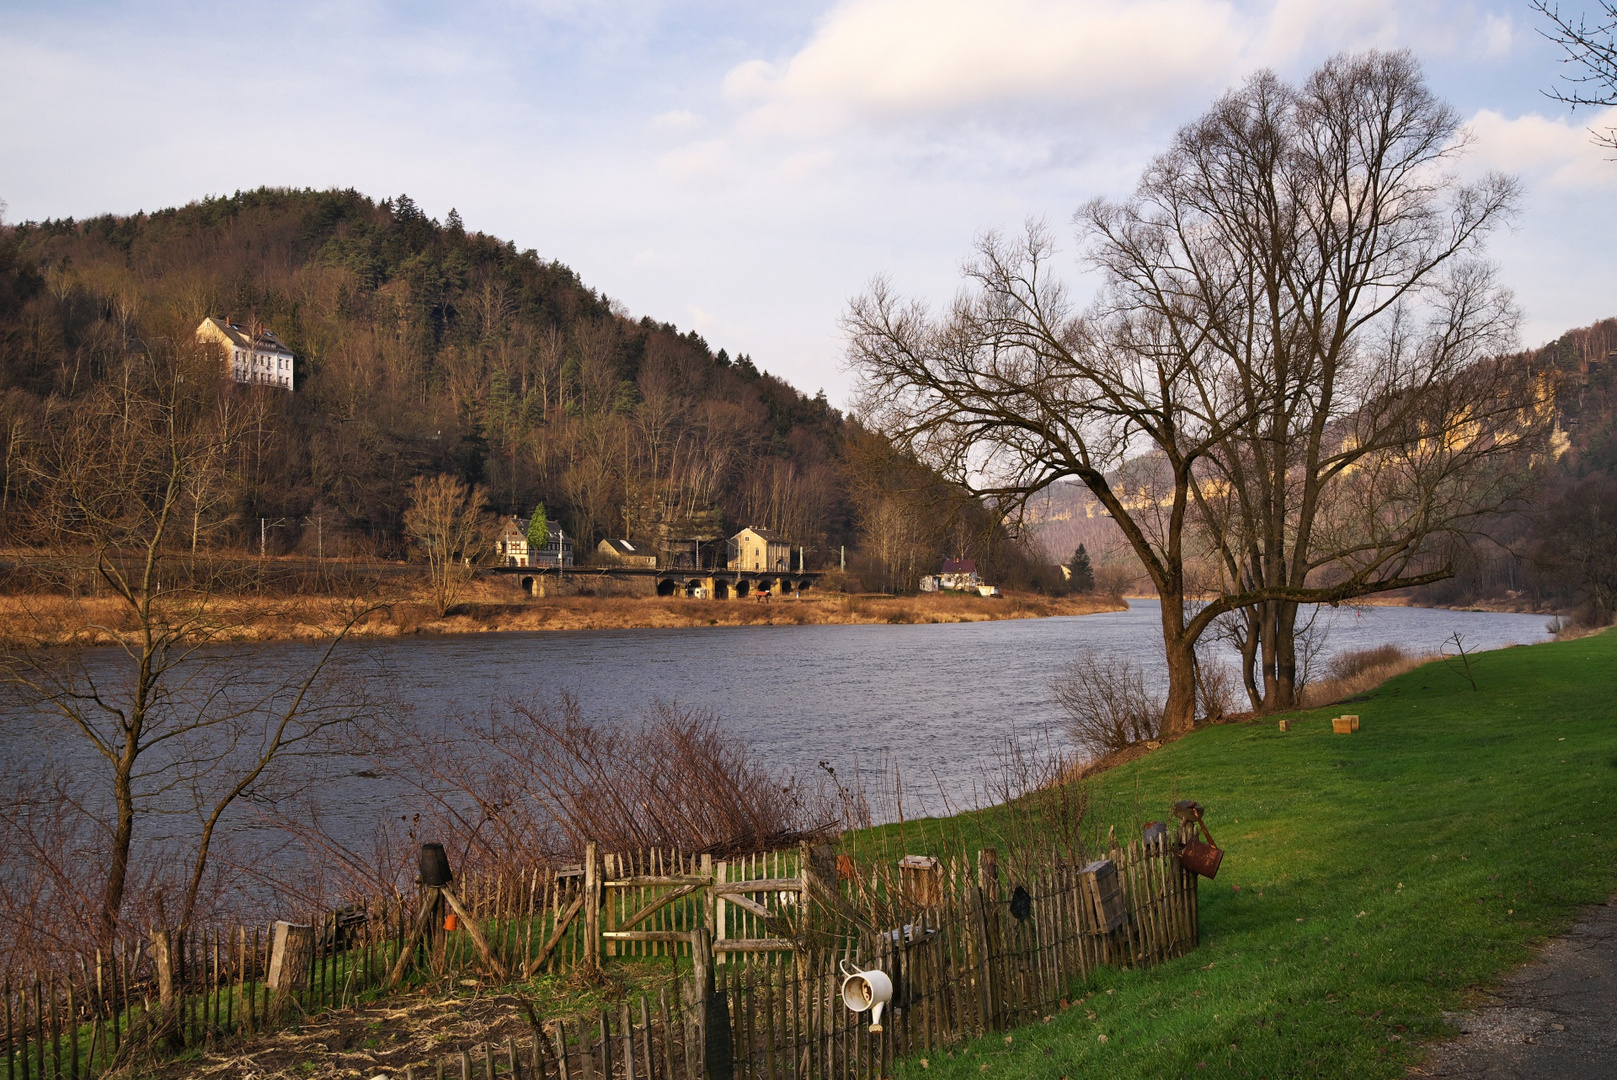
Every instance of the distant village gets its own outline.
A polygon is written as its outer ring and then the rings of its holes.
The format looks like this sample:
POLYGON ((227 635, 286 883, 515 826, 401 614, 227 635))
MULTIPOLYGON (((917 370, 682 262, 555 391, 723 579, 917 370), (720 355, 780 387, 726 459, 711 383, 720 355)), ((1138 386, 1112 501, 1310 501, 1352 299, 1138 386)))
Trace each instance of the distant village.
MULTIPOLYGON (((772 529, 751 525, 726 538, 716 532, 716 522, 705 521, 682 536, 667 532, 654 543, 626 538, 601 539, 587 559, 589 570, 623 579, 643 578, 645 587, 628 591, 716 599, 751 597, 760 600, 801 593, 816 584, 820 574, 806 568, 806 550, 772 529)), ((196 331, 199 340, 221 348, 228 375, 235 382, 296 391, 295 355, 263 322, 241 323, 228 315, 203 318, 196 331)), ((517 572, 523 591, 542 596, 548 589, 541 575, 574 569, 579 563, 574 541, 559 524, 549 523, 546 542, 537 548, 529 541, 529 521, 510 514, 501 523, 495 546, 496 571, 517 572), (520 576, 522 570, 540 570, 540 575, 520 576)), ((923 593, 954 592, 999 598, 999 587, 982 580, 973 559, 944 560, 939 572, 921 576, 919 587, 923 593)))

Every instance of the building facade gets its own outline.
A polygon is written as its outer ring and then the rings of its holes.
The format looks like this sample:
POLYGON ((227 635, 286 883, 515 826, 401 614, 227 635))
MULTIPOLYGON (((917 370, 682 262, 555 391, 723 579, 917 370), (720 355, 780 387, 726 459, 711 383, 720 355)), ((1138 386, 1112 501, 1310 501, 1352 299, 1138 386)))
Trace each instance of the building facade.
POLYGON ((507 516, 502 526, 500 534, 496 542, 497 553, 502 564, 507 566, 520 567, 529 567, 529 548, 526 532, 526 523, 520 521, 514 516, 507 516))
POLYGON ((732 570, 782 572, 792 570, 792 548, 790 542, 773 530, 749 526, 733 536, 730 542, 731 549, 728 568, 732 570))
POLYGON ((294 353, 260 322, 249 327, 234 323, 228 315, 221 318, 209 317, 204 319, 197 329, 198 339, 220 345, 225 350, 227 370, 233 380, 240 383, 270 385, 294 391, 294 353))

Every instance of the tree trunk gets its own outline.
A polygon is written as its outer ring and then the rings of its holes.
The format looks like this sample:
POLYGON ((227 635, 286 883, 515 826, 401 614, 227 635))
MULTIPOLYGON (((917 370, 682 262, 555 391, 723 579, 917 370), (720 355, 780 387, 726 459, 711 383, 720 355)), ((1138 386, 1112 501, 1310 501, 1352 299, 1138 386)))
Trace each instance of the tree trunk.
POLYGON ((127 752, 115 772, 114 791, 117 818, 114 829, 108 867, 99 916, 100 934, 106 946, 110 949, 116 932, 127 880, 133 830, 134 812, 130 775, 133 764, 133 756, 127 752))
POLYGON ((1161 599, 1162 623, 1169 682, 1160 734, 1165 738, 1180 736, 1193 730, 1196 710, 1195 641, 1186 633, 1183 595, 1163 595, 1161 599))
POLYGON ((1268 704, 1273 711, 1297 708, 1297 679, 1296 620, 1299 606, 1293 602, 1276 602, 1275 633, 1275 663, 1272 695, 1268 704))

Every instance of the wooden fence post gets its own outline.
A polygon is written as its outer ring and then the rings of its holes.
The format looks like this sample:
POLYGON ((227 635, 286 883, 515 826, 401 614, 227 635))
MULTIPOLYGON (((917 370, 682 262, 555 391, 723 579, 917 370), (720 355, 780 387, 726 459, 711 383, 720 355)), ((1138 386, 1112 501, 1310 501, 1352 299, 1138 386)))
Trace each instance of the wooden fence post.
POLYGON ((585 966, 592 970, 599 967, 601 951, 601 918, 602 890, 598 859, 598 844, 592 840, 586 843, 584 864, 585 922, 585 966))

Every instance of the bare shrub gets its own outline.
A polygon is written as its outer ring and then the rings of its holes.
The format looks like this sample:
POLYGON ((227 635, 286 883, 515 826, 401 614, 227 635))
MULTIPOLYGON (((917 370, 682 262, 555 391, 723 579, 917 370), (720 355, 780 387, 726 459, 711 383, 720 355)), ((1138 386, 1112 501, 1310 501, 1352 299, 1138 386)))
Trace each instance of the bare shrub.
POLYGON ((1196 689, 1199 720, 1215 724, 1236 710, 1238 684, 1235 671, 1227 665, 1205 656, 1198 650, 1196 677, 1196 689))
POLYGON ((713 713, 660 702, 636 718, 587 717, 576 699, 565 694, 557 705, 515 700, 479 721, 456 720, 452 729, 438 732, 397 724, 377 733, 377 754, 394 774, 414 788, 423 807, 416 838, 441 840, 461 862, 495 871, 576 858, 592 839, 609 851, 642 851, 656 848, 726 854, 784 846, 825 829, 836 819, 835 809, 797 779, 769 771, 747 744, 728 732, 713 713))
POLYGON ((1146 689, 1142 667, 1127 659, 1101 659, 1089 653, 1079 656, 1052 685, 1057 700, 1067 715, 1067 730, 1074 742, 1084 751, 1094 755, 1107 753, 1158 737, 1163 713, 1163 700, 1146 689))

